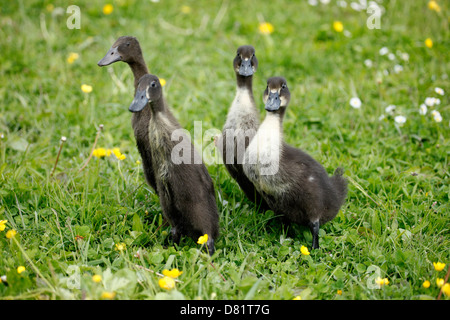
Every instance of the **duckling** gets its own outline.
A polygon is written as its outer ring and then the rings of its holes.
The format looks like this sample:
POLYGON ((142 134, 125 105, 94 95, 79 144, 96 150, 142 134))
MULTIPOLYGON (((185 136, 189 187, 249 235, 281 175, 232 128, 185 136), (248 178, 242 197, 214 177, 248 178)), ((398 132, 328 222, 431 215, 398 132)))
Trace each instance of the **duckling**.
POLYGON ((259 116, 254 99, 252 85, 253 75, 256 71, 258 66, 258 61, 256 57, 254 47, 250 45, 244 45, 237 48, 237 54, 233 61, 233 67, 236 74, 237 85, 235 97, 230 107, 222 133, 217 142, 218 148, 222 153, 223 161, 227 170, 231 176, 239 185, 248 198, 263 210, 269 209, 266 202, 255 188, 252 182, 244 174, 242 165, 245 151, 256 132, 259 126, 259 116))
POLYGON ((290 94, 286 80, 282 77, 273 77, 268 79, 263 98, 265 104, 266 116, 246 151, 245 158, 244 173, 262 195, 272 210, 283 217, 284 221, 308 226, 313 236, 312 245, 314 249, 319 248, 319 227, 335 217, 345 200, 347 192, 347 182, 343 176, 343 168, 336 169, 333 176, 329 177, 323 166, 305 152, 286 144, 283 140, 282 124, 285 113, 290 100, 290 94))
MULTIPOLYGON (((136 93, 138 82, 141 77, 149 73, 142 52, 139 42, 135 37, 129 36, 120 36, 115 42, 103 58, 98 63, 98 67, 106 66, 119 61, 127 63, 130 67, 134 76, 134 81, 135 93, 136 93)), ((141 112, 132 114, 132 125, 138 150, 142 158, 144 175, 148 184, 157 192, 152 163, 150 146, 149 141, 147 123, 148 125, 151 115, 150 109, 146 108, 141 112)))
POLYGON ((144 112, 147 108, 152 114, 146 126, 149 131, 149 145, 146 149, 151 150, 152 164, 154 170, 156 185, 163 213, 172 226, 171 232, 175 243, 179 242, 181 235, 187 235, 197 240, 200 235, 208 234, 207 248, 210 255, 214 253, 214 242, 219 235, 219 217, 216 204, 215 193, 212 180, 204 164, 195 162, 200 157, 183 129, 170 111, 163 96, 160 80, 155 75, 147 74, 140 79, 134 99, 128 110, 134 113, 144 112), (187 141, 189 145, 183 148, 183 153, 187 150, 192 150, 190 159, 185 161, 174 160, 173 155, 175 148, 178 144, 187 141), (172 140, 175 130, 182 142, 172 140))

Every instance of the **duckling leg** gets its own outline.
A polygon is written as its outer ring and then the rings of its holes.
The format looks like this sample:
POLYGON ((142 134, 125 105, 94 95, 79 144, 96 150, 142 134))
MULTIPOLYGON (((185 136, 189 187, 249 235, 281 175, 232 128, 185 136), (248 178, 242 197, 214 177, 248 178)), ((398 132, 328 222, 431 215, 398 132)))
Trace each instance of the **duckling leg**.
POLYGON ((312 248, 314 249, 318 249, 319 247, 319 236, 318 238, 320 223, 319 225, 319 221, 314 221, 316 222, 310 222, 309 225, 308 225, 312 234, 313 239, 312 242, 312 248))
POLYGON ((178 232, 176 227, 172 227, 171 230, 172 239, 174 243, 179 244, 181 236, 179 232, 178 232))
POLYGON ((206 243, 208 250, 209 255, 211 256, 214 254, 215 250, 214 243, 214 240, 211 238, 210 237, 206 243))

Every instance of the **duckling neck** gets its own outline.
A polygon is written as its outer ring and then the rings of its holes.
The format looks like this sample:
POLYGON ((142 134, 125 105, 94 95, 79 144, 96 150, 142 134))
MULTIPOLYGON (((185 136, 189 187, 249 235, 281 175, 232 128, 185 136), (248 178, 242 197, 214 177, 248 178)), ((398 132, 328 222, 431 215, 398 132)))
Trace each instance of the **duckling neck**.
POLYGON ((134 86, 136 90, 139 81, 141 77, 149 73, 146 65, 145 62, 141 56, 137 61, 128 63, 133 73, 134 77, 134 86))
POLYGON ((242 76, 238 74, 236 75, 237 81, 237 88, 240 89, 247 89, 250 93, 253 99, 252 88, 252 84, 253 76, 242 76))

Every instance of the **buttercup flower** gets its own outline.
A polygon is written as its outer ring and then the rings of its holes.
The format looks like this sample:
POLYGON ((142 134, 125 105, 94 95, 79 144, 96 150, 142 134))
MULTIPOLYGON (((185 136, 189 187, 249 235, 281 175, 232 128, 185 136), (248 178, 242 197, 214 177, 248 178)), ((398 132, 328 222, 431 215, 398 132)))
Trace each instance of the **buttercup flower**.
POLYGON ((423 282, 422 286, 425 288, 429 288, 430 286, 430 281, 427 280, 423 282))
POLYGON ((439 288, 443 286, 444 284, 444 279, 440 278, 437 278, 436 281, 436 283, 439 288))
POLYGON ((429 1, 428 6, 429 9, 433 11, 440 12, 441 10, 441 9, 437 2, 433 0, 431 1, 429 1))
POLYGON ((209 235, 205 234, 204 235, 199 237, 197 243, 200 244, 205 244, 208 240, 208 236, 209 235))
POLYGON ((164 269, 162 272, 163 275, 170 277, 175 279, 183 273, 183 271, 180 271, 176 268, 175 268, 171 270, 164 269))
POLYGON ((17 269, 17 273, 20 274, 26 270, 27 269, 23 266, 19 266, 17 269))
POLYGON ((343 26, 342 22, 338 21, 334 21, 336 22, 333 22, 333 29, 337 32, 342 32, 344 30, 344 26, 343 26))
POLYGON ((259 25, 259 29, 260 33, 265 34, 269 34, 273 33, 274 30, 274 26, 270 23, 264 22, 259 25))
POLYGON ((450 296, 450 285, 449 283, 445 283, 441 289, 444 294, 448 297, 450 296))
POLYGON ((299 296, 294 297, 293 300, 302 300, 301 296, 297 295, 299 296))
POLYGON ((114 299, 114 298, 116 294, 115 292, 104 292, 101 294, 101 298, 104 299, 114 299))
POLYGON ((122 242, 123 243, 119 243, 115 244, 115 250, 118 251, 124 251, 126 248, 126 244, 122 242))
POLYGON ((342 295, 342 290, 338 289, 340 290, 337 290, 337 294, 340 295, 342 295))
POLYGON ((427 38, 425 41, 425 43, 426 47, 431 48, 433 47, 433 42, 431 38, 427 38))
POLYGON ((436 271, 442 271, 445 267, 446 264, 445 263, 437 262, 433 262, 433 265, 436 271))
POLYGON ((163 88, 166 84, 166 80, 163 78, 158 79, 160 80, 160 83, 163 88))
POLYGON ((389 284, 389 280, 386 278, 377 278, 375 281, 378 285, 383 286, 383 285, 387 285, 389 284))
POLYGON ((107 155, 107 150, 104 148, 96 148, 98 149, 94 149, 93 154, 93 156, 98 157, 96 158, 100 158, 103 157, 107 155))
POLYGON ((160 279, 159 279, 158 283, 160 287, 166 290, 170 290, 174 288, 175 286, 175 282, 173 278, 166 276, 160 279))
POLYGON ((93 282, 98 283, 102 281, 102 279, 101 275, 94 275, 92 278, 93 282))
POLYGON ((10 229, 12 230, 8 230, 6 234, 6 238, 10 239, 14 237, 17 233, 18 232, 14 229, 10 229))
POLYGON ((84 93, 88 93, 92 92, 93 89, 92 86, 86 84, 82 84, 81 89, 84 93))
POLYGON ((110 14, 113 12, 114 8, 111 4, 107 4, 105 5, 104 5, 102 10, 105 15, 109 15, 110 14))
POLYGON ((74 61, 75 61, 79 58, 79 54, 77 53, 71 52, 67 58, 67 62, 70 64, 74 63, 74 61))
POLYGON ((6 223, 9 221, 6 220, 0 220, 0 231, 4 231, 6 227, 6 223))
POLYGON ((350 100, 350 106, 356 109, 359 109, 360 108, 362 103, 361 104, 361 100, 357 97, 352 97, 350 100))
POLYGON ((310 253, 307 247, 302 245, 300 249, 301 253, 304 255, 310 255, 310 253))

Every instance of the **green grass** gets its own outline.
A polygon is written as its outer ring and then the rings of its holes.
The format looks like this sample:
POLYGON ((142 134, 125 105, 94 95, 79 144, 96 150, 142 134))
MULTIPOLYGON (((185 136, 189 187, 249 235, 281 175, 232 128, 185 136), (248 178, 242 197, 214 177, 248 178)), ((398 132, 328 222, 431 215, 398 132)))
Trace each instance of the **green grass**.
POLYGON ((426 8, 427 1, 386 1, 379 31, 366 28, 367 13, 339 7, 334 0, 328 5, 311 6, 305 1, 184 1, 192 10, 183 14, 179 1, 116 1, 112 15, 102 14, 103 1, 75 1, 81 10, 81 30, 66 28, 66 1, 12 1, 0 8, 0 46, 3 52, 0 67, 0 134, 0 220, 9 220, 4 231, 0 232, 0 276, 7 275, 8 286, 0 282, 0 299, 99 299, 103 292, 115 292, 115 299, 185 298, 190 299, 311 299, 436 299, 439 292, 435 278, 444 278, 449 265, 449 152, 449 35, 448 4, 439 0, 442 10, 439 14, 426 8), (169 240, 169 227, 163 224, 159 200, 145 183, 127 109, 133 97, 133 76, 125 63, 99 68, 96 64, 120 35, 134 35, 140 40, 150 71, 167 81, 165 96, 179 122, 193 133, 194 121, 202 121, 203 130, 222 127, 236 87, 231 63, 238 45, 253 44, 260 64, 254 80, 254 92, 263 118, 262 94, 267 77, 281 75, 287 79, 292 98, 283 128, 286 141, 305 150, 322 163, 330 174, 341 165, 350 181, 347 200, 339 215, 320 229, 321 249, 302 256, 300 246, 312 244, 309 230, 303 227, 282 225, 272 212, 258 213, 220 163, 207 166, 215 184, 221 235, 216 244, 217 251, 211 259, 196 242, 185 237, 177 248, 169 240), (105 125, 96 146, 107 148, 120 147, 127 158, 119 163, 113 158, 92 159, 83 171, 78 172, 88 157, 100 124, 105 125), (166 291, 158 286, 161 270, 175 268, 183 271, 175 290, 166 291), (427 115, 419 115, 419 107, 427 97, 440 97, 440 105, 428 108, 427 115), (275 25, 272 35, 260 35, 257 25, 264 20, 275 25), (389 280, 389 285, 376 290, 371 285, 376 275, 389 280), (333 31, 332 22, 340 20, 351 36, 333 31), (66 137, 55 174, 51 177, 62 135, 66 137), (360 110, 351 108, 348 101, 355 95, 363 101, 360 110), (378 53, 383 46, 396 55, 394 61, 378 53), (398 127, 393 118, 397 115, 406 115, 407 123, 398 127), (94 90, 87 95, 79 89, 82 84, 90 84, 94 90), (434 122, 431 110, 438 110, 444 121, 434 122), (71 65, 66 60, 71 51, 80 57, 71 65), (385 113, 386 106, 397 105, 394 117, 385 113), (432 262, 447 263, 443 271, 434 270, 432 262), (6 232, 14 228, 18 233, 14 239, 6 239, 6 232), (103 275, 101 284, 91 281, 94 274, 103 275), (115 251, 117 243, 126 243, 125 251, 115 251), (435 94, 434 87, 444 88, 445 96, 435 94), (430 36, 434 47, 426 48, 424 42, 430 36), (404 67, 399 74, 392 71, 397 63, 404 67), (428 290, 421 286, 426 279, 432 283, 428 290), (17 266, 25 266, 26 271, 18 275, 17 266), (371 69, 364 65, 367 58, 373 62, 371 69), (408 53, 409 61, 404 61, 400 53, 408 53))

